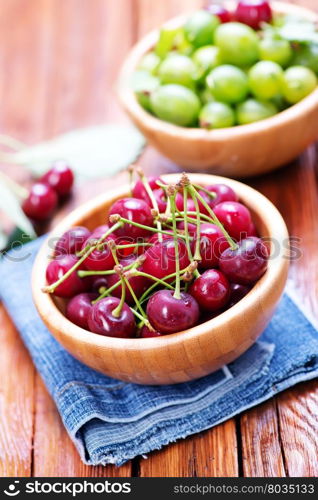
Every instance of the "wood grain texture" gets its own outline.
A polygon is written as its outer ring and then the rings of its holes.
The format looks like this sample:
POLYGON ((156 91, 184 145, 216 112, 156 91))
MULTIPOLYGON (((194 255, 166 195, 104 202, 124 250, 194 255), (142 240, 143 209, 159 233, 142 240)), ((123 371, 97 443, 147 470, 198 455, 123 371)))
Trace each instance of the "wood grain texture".
MULTIPOLYGON (((168 18, 201 4, 200 0, 163 0, 157 3, 146 0, 95 0, 91 2, 84 0, 7 0, 0 5, 0 96, 1 100, 0 131, 32 143, 75 127, 111 120, 127 121, 114 95, 113 88, 120 65, 132 44, 139 38, 168 18)), ((282 475, 281 459, 275 463, 262 453, 257 433, 271 450, 279 450, 283 456, 286 473, 292 476, 317 474, 317 446, 318 422, 317 382, 311 382, 287 391, 276 399, 279 418, 275 415, 271 402, 243 414, 239 438, 241 450, 237 454, 235 425, 233 420, 202 434, 169 446, 134 465, 134 474, 149 475, 206 475, 233 476, 243 473, 247 475, 271 475, 275 470, 282 475), (237 463, 243 454, 244 466, 237 463)), ((0 475, 30 475, 34 473, 41 475, 117 475, 117 469, 84 467, 60 422, 53 404, 42 385, 37 379, 34 390, 34 368, 8 316, 1 312, 0 391, 1 409, 6 417, 0 421, 0 475), (62 449, 50 451, 49 434, 51 442, 58 441, 62 449), (33 435, 32 413, 36 404, 36 410, 33 435), (32 457, 32 441, 33 437, 35 449, 32 457), (14 371, 10 360, 15 360, 14 371), (61 456, 66 449, 67 458, 61 456)), ((312 147, 293 165, 251 181, 252 186, 260 190, 274 202, 286 219, 291 234, 301 238, 303 257, 292 263, 291 277, 297 286, 299 295, 318 317, 317 208, 317 151, 312 147)), ((57 217, 58 221, 71 209, 107 188, 123 182, 123 175, 117 179, 88 184, 82 189, 77 190, 69 205, 57 217)), ((180 169, 149 146, 140 161, 149 173, 174 172, 180 169)), ((0 165, 18 180, 29 182, 27 173, 22 169, 0 165)), ((293 0, 293 3, 318 9, 316 0, 293 0)))

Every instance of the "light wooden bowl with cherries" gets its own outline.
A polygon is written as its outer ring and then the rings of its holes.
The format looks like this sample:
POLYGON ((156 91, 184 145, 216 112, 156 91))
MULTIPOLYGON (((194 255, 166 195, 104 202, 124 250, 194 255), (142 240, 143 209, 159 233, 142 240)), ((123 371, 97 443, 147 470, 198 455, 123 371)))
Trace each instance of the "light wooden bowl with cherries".
MULTIPOLYGON (((86 331, 69 321, 63 314, 65 302, 41 291, 45 283, 45 272, 52 253, 52 242, 56 241, 66 230, 74 226, 82 225, 91 229, 106 222, 108 209, 116 199, 129 195, 129 187, 125 186, 99 196, 70 213, 50 234, 42 246, 34 264, 32 278, 33 298, 38 311, 43 321, 54 336, 73 356, 93 368, 109 376, 126 381, 144 384, 170 384, 187 381, 207 375, 235 359, 247 350, 263 331, 270 320, 284 289, 288 268, 288 231, 280 214, 270 201, 257 191, 240 182, 210 175, 194 174, 189 177, 195 182, 204 186, 216 183, 226 183, 236 191, 239 197, 250 210, 260 235, 272 241, 267 271, 247 295, 238 303, 215 318, 188 330, 160 337, 127 339, 107 337, 86 331)), ((162 176, 166 182, 178 182, 179 175, 162 176)))
MULTIPOLYGON (((152 146, 165 156, 184 168, 193 171, 203 171, 235 178, 253 176, 268 172, 291 161, 299 155, 307 146, 318 138, 318 89, 298 103, 270 118, 255 123, 228 128, 211 130, 180 127, 161 120, 152 115, 143 109, 138 102, 131 87, 131 77, 143 55, 150 51, 157 41, 159 30, 154 30, 133 47, 122 66, 117 88, 119 98, 124 108, 132 120, 144 135, 152 146)), ((289 14, 318 21, 318 17, 316 13, 302 7, 280 2, 271 2, 274 12, 289 14)), ((187 18, 187 14, 170 20, 167 24, 171 27, 181 26, 187 18)))

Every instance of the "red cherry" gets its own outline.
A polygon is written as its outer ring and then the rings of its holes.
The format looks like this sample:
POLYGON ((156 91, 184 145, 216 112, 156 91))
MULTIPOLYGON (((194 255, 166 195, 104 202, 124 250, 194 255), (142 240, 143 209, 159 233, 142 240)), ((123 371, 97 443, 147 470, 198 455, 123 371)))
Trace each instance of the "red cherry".
MULTIPOLYGON (((150 285, 148 279, 142 276, 133 276, 128 279, 128 281, 138 299, 150 285)), ((112 286, 118 282, 120 278, 117 273, 108 276, 108 288, 112 287, 112 286)), ((128 258, 130 257, 120 260, 120 264, 125 267, 135 262, 136 259, 134 257, 128 258)), ((130 305, 134 305, 135 302, 127 286, 126 289, 126 294, 125 301, 130 305)), ((112 291, 112 295, 119 298, 121 297, 122 287, 120 284, 117 288, 112 291)), ((140 269, 142 272, 142 268, 137 268, 140 269)))
MULTIPOLYGON (((96 247, 84 261, 84 266, 87 270, 96 271, 110 270, 114 267, 115 263, 111 250, 106 242, 113 241, 112 235, 109 235, 103 242, 96 247)), ((84 249, 90 244, 94 244, 99 240, 100 236, 94 238, 94 232, 83 244, 82 249, 84 249)))
MULTIPOLYGON (((91 238, 93 238, 97 240, 101 238, 110 228, 110 226, 106 224, 98 226, 92 231, 91 236, 91 238)), ((112 235, 112 232, 110 235, 114 240, 115 238, 116 237, 112 235)))
POLYGON ((252 236, 259 237, 255 224, 252 221, 249 228, 249 229, 247 233, 247 237, 252 236))
POLYGON ((210 269, 206 271, 192 283, 189 292, 196 299, 201 309, 209 311, 215 311, 220 309, 226 305, 230 297, 230 285, 225 275, 219 271, 214 269, 210 269))
POLYGON ((145 325, 144 325, 141 330, 140 333, 140 337, 143 338, 149 338, 162 336, 162 334, 161 333, 157 331, 151 330, 145 325))
POLYGON ((107 276, 103 275, 98 275, 94 276, 90 276, 90 289, 94 292, 100 294, 105 290, 109 288, 108 285, 107 276))
POLYGON ((230 290, 231 294, 230 297, 230 301, 227 307, 231 307, 241 300, 251 289, 251 287, 249 286, 236 283, 231 283, 230 286, 230 290))
POLYGON ((223 6, 218 4, 212 3, 206 7, 206 11, 207 9, 211 14, 215 15, 220 18, 221 23, 226 23, 231 21, 232 20, 230 12, 224 7, 223 6))
MULTIPOLYGON (((192 235, 196 234, 196 227, 198 227, 194 224, 188 223, 188 232, 190 236, 194 236, 192 235)), ((180 231, 184 231, 185 229, 185 225, 183 221, 177 223, 177 229, 180 231)))
POLYGON ((248 25, 256 30, 260 28, 262 22, 269 23, 272 19, 272 11, 269 2, 266 0, 240 0, 236 8, 235 15, 236 20, 240 22, 248 25))
POLYGON ((148 247, 147 246, 143 246, 133 245, 136 243, 147 243, 147 239, 141 238, 136 241, 136 242, 131 239, 126 238, 122 237, 120 237, 115 239, 117 247, 118 246, 125 245, 131 245, 131 246, 124 248, 118 248, 117 250, 117 254, 119 259, 123 259, 130 256, 139 255, 143 254, 144 252, 148 247))
POLYGON ((236 202, 227 201, 219 204, 214 207, 214 212, 217 217, 231 236, 237 240, 240 240, 241 236, 246 234, 250 227, 251 221, 251 215, 249 211, 245 206, 240 203, 236 202))
MULTIPOLYGON (((164 184, 166 183, 159 177, 149 177, 148 180, 149 185, 153 192, 157 202, 158 206, 160 212, 164 212, 166 208, 167 203, 165 194, 163 189, 158 186, 157 182, 161 182, 159 183, 164 184)), ((153 209, 153 206, 150 198, 146 190, 144 185, 141 180, 138 180, 135 185, 132 191, 132 194, 134 198, 142 199, 144 201, 153 209)))
POLYGON ((84 242, 88 239, 90 235, 90 231, 86 228, 81 226, 77 226, 70 229, 64 233, 58 241, 55 246, 55 257, 64 254, 75 254, 80 251, 82 247, 84 242))
POLYGON ((187 293, 182 292, 180 299, 175 298, 173 290, 160 290, 150 297, 147 306, 147 316, 152 326, 158 331, 164 334, 168 334, 178 332, 193 327, 199 321, 199 307, 195 299, 187 293))
POLYGON ((72 169, 63 161, 57 161, 48 172, 41 177, 40 181, 48 184, 56 191, 59 196, 65 196, 69 194, 73 186, 74 180, 74 175, 72 169))
MULTIPOLYGON (((116 214, 133 222, 148 226, 153 226, 153 217, 151 214, 151 210, 149 206, 145 201, 135 198, 125 198, 116 201, 110 209, 109 216, 116 214)), ((127 237, 135 239, 139 237, 147 237, 151 232, 147 230, 127 223, 115 231, 116 236, 127 237)))
MULTIPOLYGON (((63 255, 63 256, 51 261, 48 266, 46 270, 46 279, 48 284, 51 285, 64 276, 66 272, 70 270, 79 260, 73 255, 63 255)), ((78 277, 77 271, 73 271, 69 277, 65 279, 62 283, 55 288, 54 295, 67 298, 71 297, 80 293, 84 292, 86 287, 85 282, 78 277)))
POLYGON ((214 193, 216 194, 216 198, 212 199, 210 199, 210 203, 209 203, 212 208, 218 204, 225 201, 233 201, 237 202, 238 201, 238 197, 234 190, 230 187, 228 185, 222 184, 213 184, 215 185, 210 185, 205 188, 214 193))
POLYGON ((240 241, 237 249, 233 250, 229 248, 222 253, 219 260, 219 265, 221 270, 231 282, 245 285, 252 284, 258 280, 265 272, 267 268, 267 262, 269 253, 267 248, 260 238, 253 237, 249 237, 240 241))
MULTIPOLYGON (((200 266, 204 268, 211 268, 217 266, 219 258, 221 254, 229 245, 220 228, 213 224, 203 223, 200 227, 200 253, 201 257, 200 266)), ((196 242, 197 238, 195 233, 194 238, 191 244, 192 252, 194 254, 196 242)))
POLYGON ((91 332, 111 337, 124 338, 129 338, 134 336, 136 327, 134 316, 127 304, 124 303, 120 316, 116 317, 112 314, 113 312, 119 304, 120 300, 115 297, 107 297, 100 300, 91 307, 88 317, 88 325, 91 332))
POLYGON ((57 195, 55 191, 47 184, 40 182, 36 182, 31 188, 28 197, 23 201, 22 208, 25 214, 30 218, 37 221, 42 221, 50 217, 56 208, 57 204, 57 195))
POLYGON ((83 293, 73 297, 67 305, 66 310, 66 317, 72 322, 78 326, 84 329, 89 330, 88 325, 88 315, 90 310, 92 306, 92 301, 96 299, 98 295, 94 293, 83 293))
MULTIPOLYGON (((168 275, 172 274, 176 272, 176 261, 174 240, 171 238, 154 244, 154 246, 148 249, 144 254, 145 258, 143 265, 144 272, 161 279, 168 275)), ((190 263, 185 242, 179 238, 178 242, 179 256, 179 264, 181 270, 187 267, 190 263)))
MULTIPOLYGON (((152 245, 153 245, 159 242, 159 233, 153 233, 153 235, 149 238, 148 243, 152 245)), ((171 233, 170 235, 166 234, 161 234, 162 238, 161 239, 162 241, 167 240, 171 240, 172 237, 173 239, 173 232, 168 230, 169 233, 171 233)))

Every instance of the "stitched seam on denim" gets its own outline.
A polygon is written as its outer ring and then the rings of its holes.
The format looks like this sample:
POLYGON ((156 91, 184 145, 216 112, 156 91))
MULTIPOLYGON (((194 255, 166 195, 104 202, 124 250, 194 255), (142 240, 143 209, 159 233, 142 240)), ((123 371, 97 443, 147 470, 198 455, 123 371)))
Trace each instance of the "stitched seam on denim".
POLYGON ((77 381, 73 381, 69 382, 55 393, 54 397, 59 398, 63 393, 69 389, 74 386, 82 386, 90 388, 95 388, 104 390, 109 392, 120 389, 126 385, 125 383, 119 383, 112 385, 109 386, 101 384, 94 384, 77 381))

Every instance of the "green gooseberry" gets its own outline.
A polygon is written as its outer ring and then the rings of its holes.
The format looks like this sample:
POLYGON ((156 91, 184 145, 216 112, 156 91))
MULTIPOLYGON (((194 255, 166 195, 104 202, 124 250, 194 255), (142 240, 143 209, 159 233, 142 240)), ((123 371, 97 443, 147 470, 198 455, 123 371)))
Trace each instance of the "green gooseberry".
POLYGON ((219 18, 205 10, 199 10, 192 15, 187 21, 184 26, 185 35, 190 43, 195 47, 200 47, 206 45, 212 44, 214 40, 214 34, 217 27, 219 26, 220 22, 219 18))
POLYGON ((235 114, 232 108, 227 104, 220 102, 215 101, 207 104, 201 109, 199 116, 199 121, 200 127, 210 129, 232 127, 235 123, 235 114))
POLYGON ((272 102, 264 101, 259 100, 250 98, 243 102, 237 105, 236 113, 237 119, 238 124, 242 125, 251 123, 265 119, 277 114, 278 110, 276 106, 272 102))
POLYGON ((186 87, 176 84, 167 84, 159 87, 151 94, 150 101, 152 110, 157 117, 164 120, 180 126, 189 126, 195 124, 201 107, 199 98, 197 96, 193 91, 186 87))

